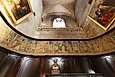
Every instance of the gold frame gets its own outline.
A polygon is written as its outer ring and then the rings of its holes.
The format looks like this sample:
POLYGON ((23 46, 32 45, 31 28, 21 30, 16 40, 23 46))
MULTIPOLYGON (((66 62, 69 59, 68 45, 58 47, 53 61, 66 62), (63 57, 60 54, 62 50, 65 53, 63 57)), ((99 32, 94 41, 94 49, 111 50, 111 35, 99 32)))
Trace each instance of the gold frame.
MULTIPOLYGON (((5 8, 13 21, 13 22, 16 25, 23 21, 21 22, 32 14, 32 8, 30 4, 30 0, 27 0, 27 2, 25 6, 21 7, 20 5, 14 2, 14 0, 10 0, 11 1, 11 3, 10 2, 6 2, 6 0, 2 0, 3 4, 4 4, 5 8), (20 8, 18 9, 16 8, 16 6, 19 7, 20 6, 20 8), (19 11, 17 12, 16 10, 19 10, 21 8, 21 11, 19 11), (22 8, 25 9, 25 10, 22 10, 22 8), (23 11, 23 13, 21 13, 21 11, 23 11), (18 15, 18 12, 20 12, 18 15), (28 9, 30 9, 28 10, 28 9), (25 11, 25 10, 27 10, 25 11), (15 11, 13 12, 13 11, 15 11), (16 12, 14 13, 14 12, 16 12), (21 15, 19 16, 19 15, 21 15), (15 10, 14 10, 15 9, 15 10), (14 15, 15 14, 15 15, 14 15), (16 18, 17 17, 17 18, 16 18)), ((20 0, 15 0, 16 1, 18 2, 19 1, 20 2, 20 0)))
MULTIPOLYGON (((91 6, 90 6, 88 14, 88 18, 94 22, 98 25, 105 30, 107 30, 112 24, 115 20, 115 12, 114 12, 112 17, 108 20, 107 25, 105 25, 105 26, 98 22, 98 21, 91 17, 91 15, 92 17, 91 12, 93 12, 95 11, 91 11, 97 9, 96 6, 96 1, 98 0, 92 0, 91 6), (94 7, 95 7, 95 8, 94 9, 94 7)), ((92 14, 93 14, 94 13, 92 13, 92 14)))

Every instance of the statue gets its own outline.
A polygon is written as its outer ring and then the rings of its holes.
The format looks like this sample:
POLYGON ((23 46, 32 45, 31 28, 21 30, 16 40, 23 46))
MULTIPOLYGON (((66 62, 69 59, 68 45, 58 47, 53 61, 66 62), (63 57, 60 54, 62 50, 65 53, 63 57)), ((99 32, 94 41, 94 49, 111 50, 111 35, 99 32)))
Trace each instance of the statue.
POLYGON ((51 73, 54 74, 60 74, 60 67, 58 63, 57 64, 58 60, 59 59, 55 59, 54 62, 54 63, 51 68, 51 73))

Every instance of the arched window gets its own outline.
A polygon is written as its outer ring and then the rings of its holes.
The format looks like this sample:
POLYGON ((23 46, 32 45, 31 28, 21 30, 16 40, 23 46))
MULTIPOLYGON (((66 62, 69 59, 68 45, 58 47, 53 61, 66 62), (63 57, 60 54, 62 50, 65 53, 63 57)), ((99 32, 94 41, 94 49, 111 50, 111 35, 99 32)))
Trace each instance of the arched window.
POLYGON ((55 18, 53 21, 53 28, 66 28, 65 22, 64 19, 60 18, 55 18))

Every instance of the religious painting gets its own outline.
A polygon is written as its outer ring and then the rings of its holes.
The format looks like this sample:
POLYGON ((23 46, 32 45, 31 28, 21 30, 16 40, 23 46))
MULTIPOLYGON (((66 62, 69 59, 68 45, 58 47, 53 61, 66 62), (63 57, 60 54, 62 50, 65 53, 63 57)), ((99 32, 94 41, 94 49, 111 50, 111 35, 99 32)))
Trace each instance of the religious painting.
POLYGON ((115 20, 115 0, 93 0, 88 14, 89 19, 90 19, 105 30, 107 30, 112 24, 115 20))
POLYGON ((30 2, 29 0, 2 0, 5 7, 7 11, 14 23, 14 24, 18 24, 29 16, 31 15, 32 11, 31 7, 30 2))

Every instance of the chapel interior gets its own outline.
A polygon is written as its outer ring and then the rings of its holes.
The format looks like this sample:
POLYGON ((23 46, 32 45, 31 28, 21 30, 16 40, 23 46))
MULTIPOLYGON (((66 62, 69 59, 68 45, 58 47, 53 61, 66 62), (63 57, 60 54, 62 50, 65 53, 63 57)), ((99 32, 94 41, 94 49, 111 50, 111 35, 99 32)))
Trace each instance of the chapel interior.
POLYGON ((0 0, 0 77, 115 77, 115 0, 0 0), (23 6, 23 5, 25 1, 25 6, 23 6))

